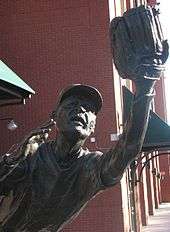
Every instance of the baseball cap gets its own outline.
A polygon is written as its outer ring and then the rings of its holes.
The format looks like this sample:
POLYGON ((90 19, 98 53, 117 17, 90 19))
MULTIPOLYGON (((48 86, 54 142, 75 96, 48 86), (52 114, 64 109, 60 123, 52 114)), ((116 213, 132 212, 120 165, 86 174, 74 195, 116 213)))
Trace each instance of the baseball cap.
POLYGON ((89 85, 78 84, 74 84, 74 85, 69 86, 63 90, 60 94, 59 101, 58 100, 58 105, 59 105, 67 98, 71 96, 83 96, 88 99, 92 101, 95 107, 95 112, 98 113, 102 107, 103 99, 101 94, 96 88, 89 85))

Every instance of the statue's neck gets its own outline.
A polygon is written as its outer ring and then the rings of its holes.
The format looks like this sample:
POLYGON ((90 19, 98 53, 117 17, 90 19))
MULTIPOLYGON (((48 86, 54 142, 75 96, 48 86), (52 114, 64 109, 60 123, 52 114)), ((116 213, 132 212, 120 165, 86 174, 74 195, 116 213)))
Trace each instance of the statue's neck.
POLYGON ((55 143, 55 153, 62 159, 66 158, 67 156, 69 157, 70 155, 74 155, 79 154, 85 141, 80 140, 76 141, 68 141, 64 136, 60 135, 58 135, 56 140, 55 143))

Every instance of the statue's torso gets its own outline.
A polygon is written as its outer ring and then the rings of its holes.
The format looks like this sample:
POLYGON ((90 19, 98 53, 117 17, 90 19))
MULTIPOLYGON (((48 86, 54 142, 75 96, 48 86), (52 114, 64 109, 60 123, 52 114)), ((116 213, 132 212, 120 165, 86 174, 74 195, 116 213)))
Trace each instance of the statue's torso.
POLYGON ((79 212, 79 211, 98 191, 102 189, 102 185, 100 181, 99 173, 97 169, 96 156, 95 154, 82 150, 82 154, 79 156, 73 157, 69 160, 62 162, 58 161, 53 149, 53 143, 42 145, 29 164, 29 171, 30 175, 26 178, 25 183, 21 183, 17 186, 15 203, 12 214, 8 216, 8 219, 5 224, 7 228, 16 225, 16 229, 12 231, 28 231, 32 232, 37 231, 41 231, 44 227, 48 231, 57 231, 62 225, 79 212))

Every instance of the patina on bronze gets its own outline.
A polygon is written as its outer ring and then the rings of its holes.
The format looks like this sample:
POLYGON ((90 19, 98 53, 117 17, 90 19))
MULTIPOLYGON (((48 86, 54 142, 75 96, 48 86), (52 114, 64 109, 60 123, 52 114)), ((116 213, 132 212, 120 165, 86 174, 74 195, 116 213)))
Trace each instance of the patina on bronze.
MULTIPOLYGON (((34 131, 26 137, 17 157, 4 157, 1 159, 0 186, 0 195, 8 195, 12 190, 13 196, 13 203, 7 215, 1 222, 1 231, 6 232, 53 232, 60 231, 63 227, 66 224, 77 215, 82 208, 98 193, 103 191, 119 182, 126 168, 137 156, 141 149, 146 131, 151 101, 153 97, 153 91, 155 82, 157 78, 147 78, 143 75, 137 73, 129 77, 136 86, 136 92, 129 118, 124 126, 124 131, 117 144, 105 153, 98 151, 92 151, 82 148, 86 140, 94 131, 96 122, 96 116, 102 105, 102 97, 98 90, 93 87, 79 84, 71 86, 64 90, 60 96, 56 108, 52 114, 52 119, 57 122, 58 131, 57 138, 53 141, 46 141, 48 129, 53 123, 52 121, 34 131)), ((149 62, 154 58, 151 54, 149 62)))
MULTIPOLYGON (((75 85, 65 91, 60 99, 56 109, 53 113, 53 117, 57 124, 59 132, 55 141, 43 142, 36 151, 28 153, 24 160, 19 162, 15 168, 1 183, 1 195, 7 194, 13 189, 14 201, 10 212, 1 224, 4 231, 27 231, 31 232, 38 231, 58 231, 84 207, 87 202, 99 192, 119 182, 124 171, 127 166, 139 152, 142 145, 144 133, 147 125, 146 121, 152 96, 149 96, 152 92, 146 92, 142 88, 136 97, 137 104, 134 103, 133 110, 125 131, 115 148, 112 148, 105 154, 99 151, 92 152, 88 150, 83 150, 83 144, 95 128, 96 119, 96 115, 100 108, 102 103, 102 98, 98 91, 93 87, 81 85, 75 85), (92 98, 91 92, 95 93, 92 98), (82 88, 87 91, 82 92, 82 88)), ((7 172, 14 167, 6 162, 5 167, 7 172)), ((153 81, 147 82, 150 90, 153 85, 153 81)), ((36 134, 33 139, 36 140, 36 134)))

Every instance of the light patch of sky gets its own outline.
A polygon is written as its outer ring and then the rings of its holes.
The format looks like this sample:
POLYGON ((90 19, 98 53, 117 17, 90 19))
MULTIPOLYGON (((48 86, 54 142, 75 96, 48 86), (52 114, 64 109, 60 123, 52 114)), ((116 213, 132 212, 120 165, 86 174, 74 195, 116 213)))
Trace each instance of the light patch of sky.
MULTIPOLYGON (((170 9, 170 0, 160 0, 160 7, 159 5, 160 11, 160 18, 165 39, 167 39, 170 45, 170 25, 169 21, 170 9)), ((167 108, 167 112, 168 124, 170 124, 170 58, 169 58, 166 63, 165 78, 165 90, 166 98, 167 108)))

